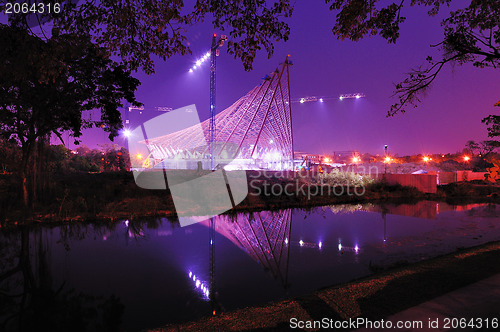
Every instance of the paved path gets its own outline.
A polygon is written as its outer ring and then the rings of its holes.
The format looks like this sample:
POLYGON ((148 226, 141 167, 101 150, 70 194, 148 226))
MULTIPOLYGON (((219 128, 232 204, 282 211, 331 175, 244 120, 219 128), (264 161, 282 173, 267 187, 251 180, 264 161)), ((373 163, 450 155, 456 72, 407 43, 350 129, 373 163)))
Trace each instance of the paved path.
MULTIPOLYGON (((408 331, 450 331, 454 329, 444 327, 445 319, 465 318, 468 323, 474 317, 476 326, 481 322, 484 331, 487 321, 484 319, 489 318, 489 322, 490 330, 495 330, 500 331, 500 274, 499 274, 446 294, 388 317, 386 320, 390 320, 395 327, 397 322, 421 321, 424 328, 380 329, 360 329, 357 331, 385 331, 389 330, 408 331), (496 317, 497 321, 497 329, 491 327, 491 319, 496 317), (433 328, 429 327, 429 319, 433 324, 433 328), (434 325, 438 321, 438 326, 434 325)), ((480 328, 466 327, 456 329, 460 331, 477 331, 481 330, 480 328)), ((448 326, 452 327, 451 322, 448 326)))

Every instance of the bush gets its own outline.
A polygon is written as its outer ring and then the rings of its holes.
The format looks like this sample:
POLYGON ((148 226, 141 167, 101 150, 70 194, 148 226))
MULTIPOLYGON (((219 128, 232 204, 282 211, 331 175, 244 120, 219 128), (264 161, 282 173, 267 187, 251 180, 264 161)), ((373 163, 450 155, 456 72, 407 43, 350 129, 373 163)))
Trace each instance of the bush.
POLYGON ((375 182, 373 178, 369 176, 351 172, 346 172, 337 169, 333 169, 330 173, 320 173, 318 177, 318 182, 332 186, 366 186, 375 182))

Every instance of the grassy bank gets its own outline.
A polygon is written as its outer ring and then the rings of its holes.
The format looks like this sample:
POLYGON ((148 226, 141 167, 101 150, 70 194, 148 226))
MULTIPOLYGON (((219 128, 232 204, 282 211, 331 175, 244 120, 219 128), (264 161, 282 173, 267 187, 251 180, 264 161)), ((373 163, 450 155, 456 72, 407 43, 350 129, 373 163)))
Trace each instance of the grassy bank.
MULTIPOLYGON (((36 203, 27 209, 22 206, 18 180, 12 175, 0 175, 0 219, 4 225, 34 222, 131 219, 157 216, 176 217, 174 205, 169 190, 150 190, 139 188, 135 183, 132 173, 128 172, 93 173, 77 173, 52 176, 52 180, 41 192, 36 203)), ((229 213, 299 207, 311 207, 324 205, 372 202, 410 203, 425 199, 432 200, 448 201, 454 204, 477 202, 497 202, 500 191, 498 186, 475 183, 459 183, 441 187, 436 194, 424 194, 414 188, 371 181, 357 182, 353 179, 322 179, 295 176, 295 178, 260 176, 249 173, 248 182, 249 195, 229 213), (287 187, 287 194, 271 189, 287 187)), ((186 172, 184 177, 180 177, 180 183, 200 175, 194 172, 186 172)))

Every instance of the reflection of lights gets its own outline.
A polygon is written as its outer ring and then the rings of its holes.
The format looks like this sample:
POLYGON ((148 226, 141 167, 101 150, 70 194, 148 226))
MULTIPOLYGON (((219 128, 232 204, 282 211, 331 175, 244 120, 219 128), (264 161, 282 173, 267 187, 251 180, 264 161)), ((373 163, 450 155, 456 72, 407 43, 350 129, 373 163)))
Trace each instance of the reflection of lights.
POLYGON ((356 95, 356 97, 354 98, 359 99, 360 97, 360 95, 356 95))
POLYGON ((204 295, 206 299, 209 299, 209 295, 210 293, 206 282, 204 282, 200 279, 195 276, 192 272, 193 271, 189 271, 188 275, 190 279, 192 279, 194 283, 195 288, 199 290, 204 295))
POLYGON ((354 251, 357 253, 359 252, 359 248, 358 245, 355 245, 354 251))
POLYGON ((318 244, 319 249, 322 249, 323 243, 320 241, 318 244))
POLYGON ((340 242, 338 245, 338 249, 339 251, 342 250, 342 246, 340 242))
POLYGON ((128 227, 129 225, 129 220, 128 219, 124 221, 125 226, 128 227))
POLYGON ((339 100, 341 100, 342 102, 343 98, 342 95, 341 97, 340 95, 339 100))
POLYGON ((300 103, 304 103, 305 101, 304 97, 303 99, 302 97, 300 100, 300 103))
POLYGON ((285 244, 288 244, 288 238, 285 238, 285 244))
POLYGON ((301 239, 299 242, 300 247, 301 246, 305 245, 304 244, 304 243, 301 239))
POLYGON ((323 102, 323 98, 320 98, 319 101, 322 102, 323 102))

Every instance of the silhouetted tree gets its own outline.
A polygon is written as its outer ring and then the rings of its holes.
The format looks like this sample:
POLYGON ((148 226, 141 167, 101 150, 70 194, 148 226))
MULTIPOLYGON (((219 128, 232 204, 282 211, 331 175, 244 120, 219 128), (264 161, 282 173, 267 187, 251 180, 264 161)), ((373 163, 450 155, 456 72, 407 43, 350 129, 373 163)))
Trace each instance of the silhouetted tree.
MULTIPOLYGON (((406 79, 395 85, 395 94, 399 99, 388 112, 388 117, 403 112, 410 105, 416 108, 421 94, 427 90, 445 65, 450 64, 471 64, 477 67, 491 67, 496 68, 500 63, 500 2, 496 0, 473 0, 466 2, 458 2, 462 8, 457 10, 451 11, 449 16, 442 21, 444 36, 443 40, 433 47, 440 47, 443 56, 438 59, 428 56, 426 60, 428 64, 412 70, 406 79)), ((356 41, 371 35, 380 35, 390 43, 395 43, 400 35, 400 25, 406 21, 405 12, 412 6, 423 6, 429 8, 428 16, 435 16, 444 7, 448 7, 452 0, 403 0, 388 4, 378 0, 326 0, 332 10, 337 12, 336 22, 332 32, 340 39, 350 39, 356 41)))
POLYGON ((89 36, 73 34, 53 34, 48 40, 43 40, 30 34, 25 30, 15 27, 0 24, 0 81, 0 137, 10 140, 14 140, 21 146, 21 163, 19 170, 22 182, 24 204, 28 206, 28 173, 37 142, 45 143, 49 134, 54 134, 62 140, 61 131, 71 131, 73 137, 79 138, 82 129, 103 124, 111 139, 116 136, 122 124, 119 108, 123 106, 121 102, 124 99, 135 105, 140 105, 136 100, 134 94, 140 82, 131 76, 124 66, 110 60, 106 49, 94 45, 89 36), (83 112, 100 109, 101 117, 99 121, 93 122, 84 120, 83 112))
MULTIPOLYGON (((154 65, 151 54, 165 59, 177 54, 184 55, 191 52, 186 34, 190 26, 209 19, 216 30, 228 31, 229 37, 227 52, 242 60, 246 70, 250 70, 257 51, 264 47, 269 57, 274 53, 273 41, 287 40, 290 32, 287 24, 282 19, 291 16, 293 8, 289 0, 278 0, 273 2, 262 0, 243 0, 239 1, 221 0, 197 0, 192 8, 185 8, 183 0, 132 0, 128 1, 118 0, 95 0, 67 1, 47 0, 43 3, 60 3, 61 13, 55 13, 12 15, 10 19, 11 24, 30 31, 30 26, 42 23, 50 22, 59 32, 92 36, 93 42, 107 50, 111 54, 120 57, 126 68, 132 70, 140 68, 147 73, 154 73, 154 65)), ((37 1, 27 0, 26 3, 31 4, 37 1)))

